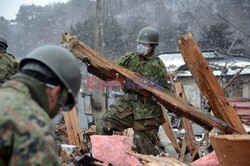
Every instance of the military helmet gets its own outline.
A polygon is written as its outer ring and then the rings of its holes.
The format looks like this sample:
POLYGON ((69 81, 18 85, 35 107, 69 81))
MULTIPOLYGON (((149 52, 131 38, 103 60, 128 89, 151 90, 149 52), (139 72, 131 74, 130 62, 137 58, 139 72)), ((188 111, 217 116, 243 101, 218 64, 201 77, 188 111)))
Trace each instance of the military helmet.
POLYGON ((158 45, 159 41, 159 33, 157 29, 153 27, 144 27, 139 33, 136 41, 139 43, 146 44, 154 44, 158 45))
POLYGON ((20 61, 20 69, 21 71, 25 64, 34 62, 35 61, 39 62, 48 67, 60 80, 63 84, 68 90, 69 94, 71 94, 74 99, 75 99, 80 88, 81 82, 81 78, 80 68, 73 54, 66 49, 59 46, 51 45, 44 45, 46 46, 42 46, 35 49, 31 52, 24 58, 20 61))
POLYGON ((7 39, 3 36, 0 34, 0 43, 4 45, 5 46, 5 50, 8 46, 7 39))

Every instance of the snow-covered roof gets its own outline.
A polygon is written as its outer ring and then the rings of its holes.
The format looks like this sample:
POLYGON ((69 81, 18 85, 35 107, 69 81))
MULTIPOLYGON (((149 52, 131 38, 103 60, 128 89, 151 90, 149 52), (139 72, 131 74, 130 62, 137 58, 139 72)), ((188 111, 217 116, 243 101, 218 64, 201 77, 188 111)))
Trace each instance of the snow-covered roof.
MULTIPOLYGON (((240 54, 227 54, 222 52, 216 51, 212 51, 210 52, 206 52, 202 53, 205 58, 207 62, 213 70, 214 75, 219 77, 222 73, 222 69, 226 66, 227 71, 225 75, 235 75, 242 68, 246 67, 241 73, 241 75, 246 75, 250 74, 250 57, 246 57, 240 54)), ((192 76, 186 65, 182 57, 181 53, 163 53, 165 54, 160 54, 158 57, 162 60, 166 67, 168 71, 173 71, 180 77, 188 77, 192 76)))

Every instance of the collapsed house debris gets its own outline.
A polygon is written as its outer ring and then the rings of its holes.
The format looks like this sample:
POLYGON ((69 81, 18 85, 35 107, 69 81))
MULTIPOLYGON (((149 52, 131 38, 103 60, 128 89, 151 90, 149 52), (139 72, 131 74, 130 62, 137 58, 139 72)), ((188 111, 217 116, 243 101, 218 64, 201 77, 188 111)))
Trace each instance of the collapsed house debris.
MULTIPOLYGON (((69 139, 61 139, 73 145, 77 145, 78 149, 75 146, 61 145, 61 156, 63 163, 73 163, 77 165, 129 165, 129 159, 123 158, 125 152, 139 159, 139 163, 133 165, 176 165, 186 165, 185 163, 193 165, 209 165, 205 161, 212 156, 214 165, 219 163, 223 165, 228 164, 221 157, 223 146, 216 141, 216 136, 211 137, 215 152, 208 155, 206 159, 195 160, 204 155, 199 155, 199 149, 208 137, 204 137, 200 142, 196 140, 194 133, 192 129, 191 121, 196 123, 209 131, 213 129, 219 129, 220 133, 227 134, 246 134, 246 131, 238 117, 233 107, 227 99, 217 81, 203 57, 195 41, 189 33, 181 38, 179 42, 179 46, 185 61, 202 92, 207 99, 208 103, 216 117, 206 114, 200 112, 188 104, 185 100, 185 95, 181 83, 175 83, 176 96, 166 91, 161 91, 153 87, 141 83, 133 82, 135 85, 141 87, 135 90, 140 93, 147 96, 151 96, 162 105, 163 112, 166 112, 165 107, 169 111, 182 117, 182 122, 185 133, 181 139, 177 139, 172 129, 171 124, 168 119, 167 114, 165 114, 165 123, 161 126, 171 142, 171 152, 174 148, 176 155, 170 153, 165 156, 152 156, 137 154, 133 152, 127 152, 132 146, 129 142, 129 137, 119 136, 104 136, 90 136, 95 134, 95 128, 91 127, 88 131, 80 131, 77 122, 75 109, 71 115, 64 115, 67 131, 59 126, 56 127, 57 133, 62 136, 69 139), (107 160, 103 157, 111 151, 107 146, 111 146, 125 141, 116 141, 117 143, 110 141, 114 138, 127 140, 125 144, 127 148, 123 149, 122 155, 117 157, 124 161, 117 164, 115 157, 120 149, 114 150, 111 156, 111 160, 107 160), (96 146, 97 141, 99 145, 105 145, 105 146, 96 146), (99 150, 96 156, 96 149, 99 150), (67 150, 70 146, 71 150, 67 150), (191 161, 196 160, 195 163, 191 161)), ((107 76, 111 78, 121 78, 125 81, 121 82, 124 84, 136 80, 131 78, 141 79, 140 76, 115 64, 101 56, 93 50, 82 43, 75 37, 65 33, 63 36, 63 45, 68 46, 73 54, 80 59, 87 57, 90 59, 91 64, 107 76)), ((245 139, 244 141, 249 142, 249 135, 242 135, 245 139)), ((244 157, 250 154, 245 150, 242 159, 246 160, 244 157)), ((235 162, 233 155, 230 160, 231 164, 235 162)), ((235 140, 243 138, 232 135, 235 140)), ((127 130, 124 133, 131 135, 131 132, 127 130)), ((243 164, 247 163, 246 161, 240 162, 236 164, 243 164)), ((221 135, 223 138, 231 135, 221 135)))
POLYGON ((241 131, 234 128, 223 121, 215 117, 209 115, 205 115, 189 105, 186 101, 168 91, 164 90, 159 90, 153 82, 151 87, 147 82, 140 82, 137 80, 143 80, 143 78, 137 74, 133 72, 111 62, 111 61, 100 55, 96 52, 77 39, 78 38, 67 33, 64 33, 62 43, 63 46, 68 46, 73 54, 80 59, 86 58, 87 57, 90 61, 92 66, 99 70, 105 75, 110 78, 119 79, 123 80, 123 85, 129 82, 136 86, 135 87, 134 90, 146 96, 153 98, 160 103, 170 111, 185 117, 193 121, 208 130, 213 130, 211 129, 215 127, 227 133, 239 132, 241 131))

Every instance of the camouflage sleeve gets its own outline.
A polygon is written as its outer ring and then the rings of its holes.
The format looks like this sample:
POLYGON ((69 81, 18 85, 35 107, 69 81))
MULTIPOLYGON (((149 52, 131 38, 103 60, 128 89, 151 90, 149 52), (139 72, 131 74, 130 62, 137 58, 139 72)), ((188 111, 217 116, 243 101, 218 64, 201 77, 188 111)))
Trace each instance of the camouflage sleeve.
POLYGON ((135 55, 135 53, 131 52, 126 53, 125 55, 118 58, 114 61, 115 63, 123 67, 127 68, 130 61, 133 55, 135 55))
POLYGON ((0 81, 1 83, 5 82, 5 81, 10 79, 11 76, 17 73, 18 69, 18 64, 13 57, 9 56, 6 52, 1 52, 0 54, 1 58, 0 65, 0 81))
POLYGON ((163 87, 166 89, 171 90, 171 86, 168 80, 167 72, 166 68, 164 64, 161 60, 162 59, 158 58, 159 68, 159 75, 162 80, 163 87))

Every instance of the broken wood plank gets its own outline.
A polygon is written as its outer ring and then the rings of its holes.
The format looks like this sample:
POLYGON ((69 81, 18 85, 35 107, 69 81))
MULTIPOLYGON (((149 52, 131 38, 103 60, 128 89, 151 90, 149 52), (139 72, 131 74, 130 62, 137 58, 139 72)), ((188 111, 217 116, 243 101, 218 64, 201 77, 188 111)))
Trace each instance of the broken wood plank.
POLYGON ((181 53, 186 64, 192 74, 193 77, 201 91, 208 101, 208 103, 216 117, 226 122, 242 133, 246 133, 246 131, 241 123, 239 118, 236 114, 235 110, 227 99, 222 88, 216 78, 213 74, 213 72, 202 55, 202 53, 199 48, 195 40, 189 32, 188 34, 182 36, 178 43, 181 53))
POLYGON ((80 146, 85 152, 87 149, 87 148, 81 140, 80 137, 80 129, 79 125, 76 111, 76 107, 73 108, 73 109, 67 112, 63 112, 63 114, 67 131, 69 141, 71 145, 75 145, 80 146))
MULTIPOLYGON (((187 119, 186 118, 182 118, 183 128, 185 129, 185 133, 186 137, 185 137, 187 140, 187 146, 188 146, 191 153, 192 156, 195 150, 197 146, 196 142, 195 141, 195 137, 191 122, 187 119)), ((184 91, 183 86, 181 82, 177 82, 173 85, 175 85, 175 90, 176 94, 185 100, 186 100, 186 96, 184 91)))
POLYGON ((180 159, 178 160, 183 161, 185 160, 185 156, 187 145, 187 141, 186 136, 184 136, 181 146, 180 159))
POLYGON ((191 156, 191 158, 189 162, 192 162, 196 156, 200 147, 200 144, 198 144, 193 152, 191 156))
POLYGON ((176 166, 187 166, 186 164, 172 157, 165 156, 163 157, 159 156, 147 155, 139 154, 131 151, 126 153, 128 153, 128 154, 138 158, 139 159, 143 162, 143 166, 163 166, 167 165, 176 166))
POLYGON ((215 127, 227 133, 237 132, 237 130, 228 125, 224 122, 208 114, 205 115, 204 113, 198 111, 193 107, 189 105, 186 101, 168 91, 156 86, 158 85, 151 82, 143 81, 141 80, 147 80, 137 74, 131 71, 111 62, 111 61, 102 56, 89 47, 82 43, 78 38, 67 33, 64 33, 63 35, 61 44, 64 46, 70 47, 70 51, 77 57, 82 60, 85 58, 88 58, 92 67, 93 67, 104 74, 107 77, 114 79, 124 80, 121 82, 124 84, 132 84, 136 86, 132 89, 142 94, 155 100, 163 105, 170 111, 174 113, 185 117, 193 121, 209 131, 215 127))
POLYGON ((170 123, 168 118, 167 115, 167 111, 165 107, 161 105, 161 106, 163 113, 163 114, 165 121, 162 125, 162 127, 164 130, 167 136, 172 143, 174 147, 177 152, 180 152, 180 149, 178 145, 177 140, 174 133, 172 129, 171 123, 170 123))
POLYGON ((244 134, 240 135, 222 135, 210 136, 210 140, 220 164, 220 165, 225 166, 233 165, 244 166, 249 166, 250 164, 250 159, 249 161, 250 153, 250 135, 244 134))

